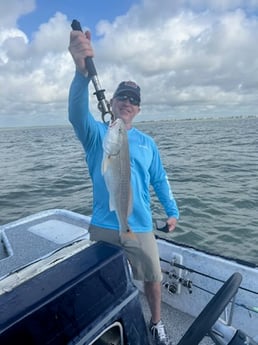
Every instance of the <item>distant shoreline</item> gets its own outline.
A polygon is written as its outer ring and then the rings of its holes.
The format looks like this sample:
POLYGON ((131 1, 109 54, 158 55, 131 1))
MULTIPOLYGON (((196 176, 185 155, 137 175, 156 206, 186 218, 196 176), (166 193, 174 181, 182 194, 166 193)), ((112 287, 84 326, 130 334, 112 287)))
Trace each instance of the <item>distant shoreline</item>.
POLYGON ((212 117, 201 117, 189 118, 177 119, 179 118, 171 119, 165 119, 153 120, 149 120, 135 121, 138 123, 158 122, 169 122, 173 121, 180 122, 185 121, 183 122, 190 121, 205 121, 224 120, 245 119, 253 119, 258 118, 258 115, 241 115, 237 116, 230 116, 212 117))
MULTIPOLYGON (((231 116, 211 117, 205 117, 181 118, 183 119, 176 118, 162 119, 152 120, 142 120, 136 121, 133 123, 139 124, 143 123, 162 122, 178 122, 199 121, 210 121, 225 120, 246 119, 253 119, 258 118, 258 115, 240 115, 238 116, 231 116)), ((60 127, 68 127, 72 126, 69 123, 65 124, 40 125, 22 126, 14 126, 0 127, 0 131, 3 130, 23 129, 38 128, 60 127)))

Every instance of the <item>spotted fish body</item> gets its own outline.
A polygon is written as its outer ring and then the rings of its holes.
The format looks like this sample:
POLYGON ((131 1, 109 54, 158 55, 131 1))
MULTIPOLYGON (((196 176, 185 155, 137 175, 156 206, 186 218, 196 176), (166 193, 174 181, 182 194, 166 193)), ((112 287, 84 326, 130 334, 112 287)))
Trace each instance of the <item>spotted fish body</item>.
POLYGON ((120 235, 121 241, 129 239, 136 240, 136 236, 129 227, 128 222, 128 217, 132 210, 132 194, 130 181, 131 179, 131 174, 128 141, 127 130, 122 119, 117 119, 109 125, 107 133, 104 138, 103 143, 103 151, 102 172, 109 194, 109 205, 110 211, 115 211, 119 224, 120 235))

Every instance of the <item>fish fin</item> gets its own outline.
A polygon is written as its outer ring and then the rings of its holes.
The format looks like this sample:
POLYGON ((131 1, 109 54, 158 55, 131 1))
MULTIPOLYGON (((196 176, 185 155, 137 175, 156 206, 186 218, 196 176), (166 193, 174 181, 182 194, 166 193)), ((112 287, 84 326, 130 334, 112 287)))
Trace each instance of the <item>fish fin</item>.
POLYGON ((130 185, 129 194, 129 198, 128 207, 127 216, 128 216, 132 213, 133 207, 133 193, 132 188, 130 185))
POLYGON ((116 210, 115 205, 115 203, 112 197, 110 195, 109 200, 109 207, 110 211, 115 211, 116 210))
POLYGON ((103 158, 101 168, 101 172, 103 176, 106 172, 108 168, 109 164, 110 161, 108 156, 104 157, 106 158, 103 158))

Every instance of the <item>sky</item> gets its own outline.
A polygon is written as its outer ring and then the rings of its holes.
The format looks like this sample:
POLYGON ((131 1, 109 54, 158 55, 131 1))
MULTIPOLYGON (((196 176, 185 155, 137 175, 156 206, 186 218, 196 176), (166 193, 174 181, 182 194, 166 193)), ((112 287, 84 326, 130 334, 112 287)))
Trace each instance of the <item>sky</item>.
MULTIPOLYGON (((67 115, 68 92, 74 73, 74 64, 68 49, 72 19, 79 20, 84 30, 89 29, 92 34, 92 44, 95 52, 94 61, 101 86, 105 89, 106 98, 110 99, 118 83, 122 80, 133 80, 141 86, 142 99, 141 110, 138 121, 236 116, 258 116, 258 0, 93 0, 0 0, 0 127, 60 125, 68 124, 67 115)), ((92 83, 90 91, 92 113, 100 118, 92 83)))

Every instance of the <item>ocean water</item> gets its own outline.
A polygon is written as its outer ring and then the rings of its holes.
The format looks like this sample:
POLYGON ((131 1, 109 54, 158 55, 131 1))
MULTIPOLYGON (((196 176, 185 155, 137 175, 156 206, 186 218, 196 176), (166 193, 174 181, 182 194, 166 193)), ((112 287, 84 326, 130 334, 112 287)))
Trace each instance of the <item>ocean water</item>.
MULTIPOLYGON (((174 233, 168 235, 157 231, 158 235, 208 251, 230 257, 235 257, 258 264, 258 118, 231 118, 227 119, 172 121, 150 122, 135 123, 135 126, 153 136, 158 146, 176 199, 180 210, 180 220, 174 233)), ((64 208, 87 215, 91 214, 92 188, 82 149, 71 127, 69 126, 4 129, 0 129, 0 225, 4 224, 34 213, 53 208, 64 208)), ((166 219, 162 208, 151 189, 153 219, 166 219)))

